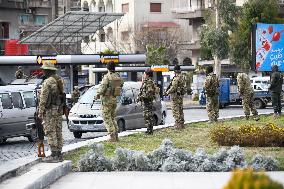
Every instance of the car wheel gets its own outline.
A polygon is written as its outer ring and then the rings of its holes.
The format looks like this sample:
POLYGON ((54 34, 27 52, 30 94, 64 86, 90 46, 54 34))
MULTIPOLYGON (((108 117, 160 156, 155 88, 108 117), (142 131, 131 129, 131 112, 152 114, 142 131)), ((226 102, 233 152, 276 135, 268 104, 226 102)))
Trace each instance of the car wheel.
POLYGON ((161 125, 164 125, 166 121, 166 113, 164 111, 162 114, 161 121, 161 125))
POLYGON ((8 140, 6 138, 0 138, 0 144, 4 143, 8 140))
POLYGON ((260 109, 264 107, 264 103, 259 99, 255 99, 254 102, 254 104, 255 108, 260 109))
POLYGON ((81 138, 82 137, 82 133, 80 132, 73 132, 74 137, 77 138, 81 138))
POLYGON ((32 133, 28 136, 27 137, 30 143, 31 142, 35 142, 36 141, 38 136, 37 129, 32 129, 31 132, 32 133))
POLYGON ((125 125, 125 121, 120 119, 120 121, 119 119, 117 123, 118 127, 118 132, 122 132, 126 130, 125 125))

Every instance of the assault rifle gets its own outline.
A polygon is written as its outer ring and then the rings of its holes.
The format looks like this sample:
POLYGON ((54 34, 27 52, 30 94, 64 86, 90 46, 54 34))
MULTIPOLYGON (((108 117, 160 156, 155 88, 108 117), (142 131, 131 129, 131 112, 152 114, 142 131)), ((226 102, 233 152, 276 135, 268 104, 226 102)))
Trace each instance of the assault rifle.
MULTIPOLYGON (((168 96, 166 95, 168 91, 171 87, 172 86, 172 82, 176 76, 174 76, 172 80, 166 90, 164 96, 168 96)), ((169 95, 169 94, 168 93, 168 95, 169 95)))

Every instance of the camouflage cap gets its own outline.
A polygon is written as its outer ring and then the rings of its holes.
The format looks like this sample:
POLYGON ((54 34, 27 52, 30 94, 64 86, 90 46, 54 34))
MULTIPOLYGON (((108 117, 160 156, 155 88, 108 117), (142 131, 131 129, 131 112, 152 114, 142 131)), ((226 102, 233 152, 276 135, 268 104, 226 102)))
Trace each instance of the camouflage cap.
POLYGON ((44 61, 42 66, 41 69, 46 70, 52 70, 56 71, 57 69, 51 61, 44 61))

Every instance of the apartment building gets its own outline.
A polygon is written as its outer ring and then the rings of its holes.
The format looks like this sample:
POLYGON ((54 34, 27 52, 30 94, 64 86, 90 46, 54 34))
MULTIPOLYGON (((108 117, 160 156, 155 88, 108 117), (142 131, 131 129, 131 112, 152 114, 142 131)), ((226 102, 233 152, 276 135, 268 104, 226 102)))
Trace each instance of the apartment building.
MULTIPOLYGON (((121 53, 145 53, 145 43, 149 42, 145 39, 147 35, 153 35, 155 32, 160 40, 165 40, 169 39, 168 35, 173 33, 174 37, 170 40, 188 40, 190 35, 190 27, 187 21, 174 18, 172 12, 173 0, 129 0, 84 0, 86 1, 81 1, 83 9, 93 12, 106 12, 125 13, 123 18, 112 23, 105 27, 95 35, 90 36, 90 40, 82 44, 82 52, 86 54, 103 52, 105 49, 109 49, 117 51, 121 53)), ((191 60, 191 51, 184 51, 172 58, 181 63, 187 58, 191 60)))

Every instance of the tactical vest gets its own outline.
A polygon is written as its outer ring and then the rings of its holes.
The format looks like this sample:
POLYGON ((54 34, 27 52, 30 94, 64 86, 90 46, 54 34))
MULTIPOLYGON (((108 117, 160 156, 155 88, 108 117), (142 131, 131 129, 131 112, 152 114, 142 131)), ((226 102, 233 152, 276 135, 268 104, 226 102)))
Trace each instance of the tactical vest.
POLYGON ((60 88, 60 86, 59 86, 62 81, 61 80, 61 79, 54 76, 49 77, 56 81, 56 86, 57 84, 56 90, 54 90, 50 91, 49 96, 48 96, 46 104, 46 108, 50 109, 53 106, 60 107, 64 108, 63 107, 66 103, 66 96, 64 92, 60 88))
POLYGON ((187 90, 186 89, 186 83, 183 75, 180 75, 178 79, 178 82, 177 95, 185 95, 187 90))
POLYGON ((122 81, 121 77, 117 74, 113 74, 113 75, 106 76, 108 77, 108 82, 109 80, 107 90, 105 94, 105 96, 112 96, 116 97, 121 95, 122 85, 121 87, 122 81))

